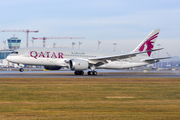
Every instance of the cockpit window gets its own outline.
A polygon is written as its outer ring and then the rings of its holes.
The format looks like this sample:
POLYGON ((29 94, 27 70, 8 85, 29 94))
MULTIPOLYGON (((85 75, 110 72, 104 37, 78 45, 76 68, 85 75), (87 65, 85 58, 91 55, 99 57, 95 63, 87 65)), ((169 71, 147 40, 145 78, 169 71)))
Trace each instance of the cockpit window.
POLYGON ((17 51, 13 51, 12 54, 18 54, 18 52, 17 51))

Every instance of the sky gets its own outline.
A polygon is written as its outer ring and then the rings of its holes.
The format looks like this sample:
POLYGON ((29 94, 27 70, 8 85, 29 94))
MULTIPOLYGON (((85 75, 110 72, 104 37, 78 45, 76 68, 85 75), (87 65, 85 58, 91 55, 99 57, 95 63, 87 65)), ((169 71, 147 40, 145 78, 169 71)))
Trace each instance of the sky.
MULTIPOLYGON (((180 1, 178 0, 0 0, 0 30, 39 30, 39 33, 29 33, 29 46, 32 47, 32 37, 42 38, 43 37, 85 37, 85 39, 56 39, 46 40, 46 47, 53 47, 53 42, 56 43, 56 47, 65 47, 72 48, 72 42, 76 43, 74 47, 76 49, 78 49, 78 42, 81 41, 81 49, 96 50, 98 49, 98 41, 101 41, 100 50, 105 51, 113 51, 114 49, 113 43, 117 43, 116 47, 116 51, 121 52, 130 52, 137 47, 140 42, 154 29, 161 29, 160 33, 156 42, 155 48, 158 48, 157 44, 160 44, 160 47, 164 48, 160 53, 161 57, 167 56, 167 52, 172 56, 180 56, 180 51, 179 47, 180 43, 180 1)), ((0 49, 4 49, 3 41, 8 39, 14 35, 22 40, 21 47, 26 47, 26 33, 22 32, 0 32, 0 49)), ((42 47, 43 44, 42 40, 37 40, 33 42, 35 47, 42 47)))

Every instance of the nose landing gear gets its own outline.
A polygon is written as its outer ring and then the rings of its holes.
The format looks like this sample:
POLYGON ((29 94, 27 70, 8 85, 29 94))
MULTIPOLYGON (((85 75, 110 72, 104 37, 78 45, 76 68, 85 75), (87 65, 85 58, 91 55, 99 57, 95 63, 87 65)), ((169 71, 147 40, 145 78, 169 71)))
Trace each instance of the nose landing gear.
POLYGON ((24 66, 25 65, 21 64, 18 63, 20 73, 21 72, 25 71, 24 70, 23 68, 24 66))
POLYGON ((22 72, 25 70, 22 68, 20 68, 19 71, 22 72))

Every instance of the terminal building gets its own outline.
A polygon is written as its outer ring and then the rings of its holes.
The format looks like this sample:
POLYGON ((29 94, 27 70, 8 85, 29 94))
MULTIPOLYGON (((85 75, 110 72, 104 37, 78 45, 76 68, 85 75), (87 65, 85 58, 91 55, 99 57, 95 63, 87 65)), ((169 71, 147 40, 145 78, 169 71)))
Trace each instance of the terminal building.
POLYGON ((5 59, 12 51, 13 50, 0 50, 0 59, 5 59))

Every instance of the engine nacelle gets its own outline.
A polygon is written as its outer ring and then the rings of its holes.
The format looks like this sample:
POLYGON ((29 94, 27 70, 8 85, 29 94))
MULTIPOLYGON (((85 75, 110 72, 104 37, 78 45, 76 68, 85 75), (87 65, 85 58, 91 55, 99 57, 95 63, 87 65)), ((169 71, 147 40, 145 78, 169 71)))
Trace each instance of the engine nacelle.
POLYGON ((74 71, 79 70, 87 70, 89 65, 88 61, 79 59, 71 59, 69 62, 71 71, 72 70, 76 70, 74 71))
POLYGON ((58 70, 62 68, 59 66, 44 66, 45 69, 50 70, 58 70))

